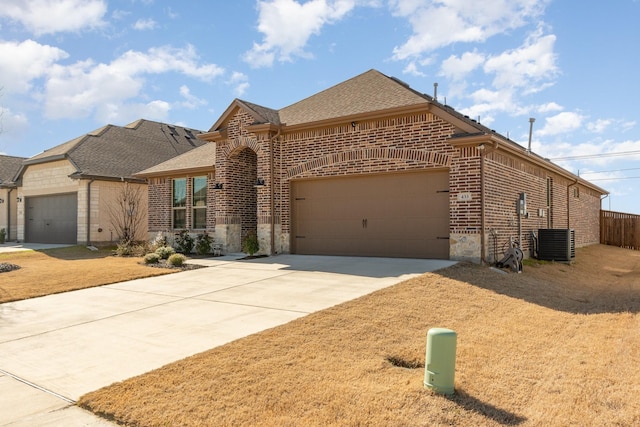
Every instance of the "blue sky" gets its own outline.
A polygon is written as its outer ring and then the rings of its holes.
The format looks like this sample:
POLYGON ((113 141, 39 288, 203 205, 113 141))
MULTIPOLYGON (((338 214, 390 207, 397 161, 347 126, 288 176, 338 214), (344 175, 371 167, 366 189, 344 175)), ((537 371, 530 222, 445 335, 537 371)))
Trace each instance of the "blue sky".
POLYGON ((207 130, 236 97, 272 108, 283 107, 373 68, 403 80, 416 90, 433 94, 433 82, 438 82, 438 99, 523 145, 528 144, 529 118, 534 117, 532 150, 609 191, 612 195, 603 201, 603 208, 640 214, 640 110, 638 106, 640 63, 635 47, 640 38, 640 0, 573 2, 557 0, 279 0, 194 1, 128 0, 4 0, 0 13, 0 101, 1 113, 0 153, 28 157, 109 123, 121 125, 143 118, 207 130))

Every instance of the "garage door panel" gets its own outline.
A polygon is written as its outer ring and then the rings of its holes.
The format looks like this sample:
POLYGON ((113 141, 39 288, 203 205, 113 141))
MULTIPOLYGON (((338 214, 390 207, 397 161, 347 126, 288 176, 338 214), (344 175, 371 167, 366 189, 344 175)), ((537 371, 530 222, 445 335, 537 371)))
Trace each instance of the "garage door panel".
POLYGON ((30 243, 54 243, 73 244, 77 243, 77 193, 56 195, 38 196, 27 197, 25 203, 26 207, 25 220, 25 240, 30 243))
POLYGON ((294 235, 304 235, 305 239, 295 239, 292 244, 295 253, 377 256, 438 258, 449 259, 448 239, 449 227, 448 171, 419 173, 391 174, 299 181, 292 183, 292 194, 296 201, 293 206, 292 224, 294 235))

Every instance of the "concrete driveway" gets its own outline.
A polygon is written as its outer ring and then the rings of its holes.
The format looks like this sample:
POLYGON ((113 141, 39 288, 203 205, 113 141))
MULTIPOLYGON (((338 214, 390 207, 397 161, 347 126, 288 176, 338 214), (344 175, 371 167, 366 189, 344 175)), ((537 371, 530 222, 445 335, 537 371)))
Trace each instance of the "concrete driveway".
POLYGON ((105 426, 111 424, 74 406, 74 402, 85 393, 146 372, 189 356, 395 284, 420 274, 453 265, 451 261, 288 255, 249 260, 238 260, 232 256, 195 261, 206 268, 10 303, 0 304, 0 426, 105 426))

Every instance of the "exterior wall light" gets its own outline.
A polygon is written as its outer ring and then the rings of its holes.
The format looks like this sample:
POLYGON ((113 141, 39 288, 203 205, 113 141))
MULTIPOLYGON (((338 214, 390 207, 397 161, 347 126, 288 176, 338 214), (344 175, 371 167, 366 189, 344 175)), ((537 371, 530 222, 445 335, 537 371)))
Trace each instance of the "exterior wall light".
POLYGON ((18 203, 21 203, 22 201, 22 197, 17 197, 16 199, 18 203))
POLYGON ((0 204, 4 203, 4 199, 0 198, 0 204))
POLYGON ((223 188, 223 184, 221 183, 215 183, 213 187, 214 190, 222 190, 223 188))
POLYGON ((265 180, 262 178, 257 178, 256 183, 255 182, 254 187, 261 187, 265 186, 265 180))

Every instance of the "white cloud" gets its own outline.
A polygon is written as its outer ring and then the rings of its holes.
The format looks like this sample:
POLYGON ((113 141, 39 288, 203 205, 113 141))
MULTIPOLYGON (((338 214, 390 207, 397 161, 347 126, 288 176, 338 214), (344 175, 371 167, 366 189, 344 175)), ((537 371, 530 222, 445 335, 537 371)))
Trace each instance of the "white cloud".
POLYGON ((541 136, 556 135, 573 131, 581 127, 586 117, 576 112, 562 112, 554 116, 546 118, 544 127, 536 133, 541 136))
POLYGON ((515 49, 507 51, 488 59, 484 67, 485 72, 495 74, 493 85, 498 88, 505 87, 512 87, 524 88, 526 93, 532 93, 538 91, 547 84, 539 83, 551 80, 559 73, 556 64, 556 56, 554 52, 555 35, 542 35, 540 28, 529 36, 523 45, 515 49))
POLYGON ((119 103, 107 103, 99 105, 95 113, 96 120, 100 123, 119 123, 128 122, 135 119, 142 118, 159 121, 166 121, 172 106, 168 102, 160 100, 155 100, 147 103, 133 103, 127 104, 119 103))
POLYGON ((255 68, 271 66, 275 60, 283 62, 292 61, 294 56, 306 58, 313 56, 304 49, 310 37, 318 34, 325 25, 334 23, 340 20, 356 6, 356 0, 311 0, 303 3, 293 0, 260 0, 258 4, 258 31, 263 34, 263 43, 254 43, 252 49, 246 52, 243 57, 245 61, 255 68))
POLYGON ((589 122, 587 125, 587 129, 591 132, 596 133, 603 133, 612 123, 613 125, 613 120, 609 119, 597 119, 597 120, 593 122, 589 122))
POLYGON ((20 23, 28 30, 36 35, 51 34, 61 32, 74 32, 86 29, 92 29, 105 25, 103 18, 107 10, 107 3, 103 0, 4 0, 0 12, 0 17, 5 17, 20 23))
POLYGON ((0 75, 2 79, 0 85, 6 93, 25 93, 31 90, 33 80, 43 77, 58 60, 66 58, 69 56, 65 51, 55 47, 40 44, 32 40, 26 40, 22 42, 10 42, 0 41, 0 75))
POLYGON ((16 113, 9 109, 2 109, 0 112, 0 133, 3 138, 14 138, 23 133, 28 129, 28 119, 26 115, 22 113, 16 113))
POLYGON ((428 0, 424 1, 416 0, 390 0, 389 3, 394 15, 408 20, 414 32, 404 44, 395 48, 393 58, 397 60, 402 60, 423 55, 439 48, 458 42, 484 42, 490 37, 522 26, 542 13, 549 0, 487 0, 480 2, 475 2, 460 0, 428 0))
POLYGON ((180 94, 184 99, 184 101, 180 103, 180 106, 192 110, 207 105, 207 99, 199 98, 192 94, 188 86, 182 85, 179 90, 180 94))
POLYGON ((542 114, 561 111, 565 108, 555 102, 550 102, 545 104, 537 106, 536 111, 542 114))
POLYGON ((466 52, 459 57, 453 55, 442 62, 439 74, 455 81, 464 79, 466 75, 473 71, 485 62, 485 55, 475 52, 466 52))
POLYGON ((233 72, 229 80, 227 81, 227 85, 233 86, 233 90, 236 97, 240 97, 244 95, 248 89, 250 85, 248 81, 248 77, 244 73, 238 72, 233 72))
POLYGON ((157 22, 151 18, 147 18, 149 19, 140 19, 135 22, 133 26, 134 29, 139 31, 152 30, 156 28, 157 26, 157 22))
MULTIPOLYGON (((182 49, 170 47, 152 48, 147 52, 129 51, 109 64, 97 64, 90 60, 77 62, 69 66, 55 65, 51 67, 45 89, 45 115, 50 118, 69 118, 86 117, 95 111, 110 118, 115 107, 126 105, 127 101, 140 96, 145 83, 145 76, 149 74, 159 74, 175 72, 204 81, 209 81, 223 74, 223 69, 213 64, 199 65, 197 55, 192 45, 182 49)), ((152 112, 166 111, 165 106, 157 103, 141 105, 152 112)))

